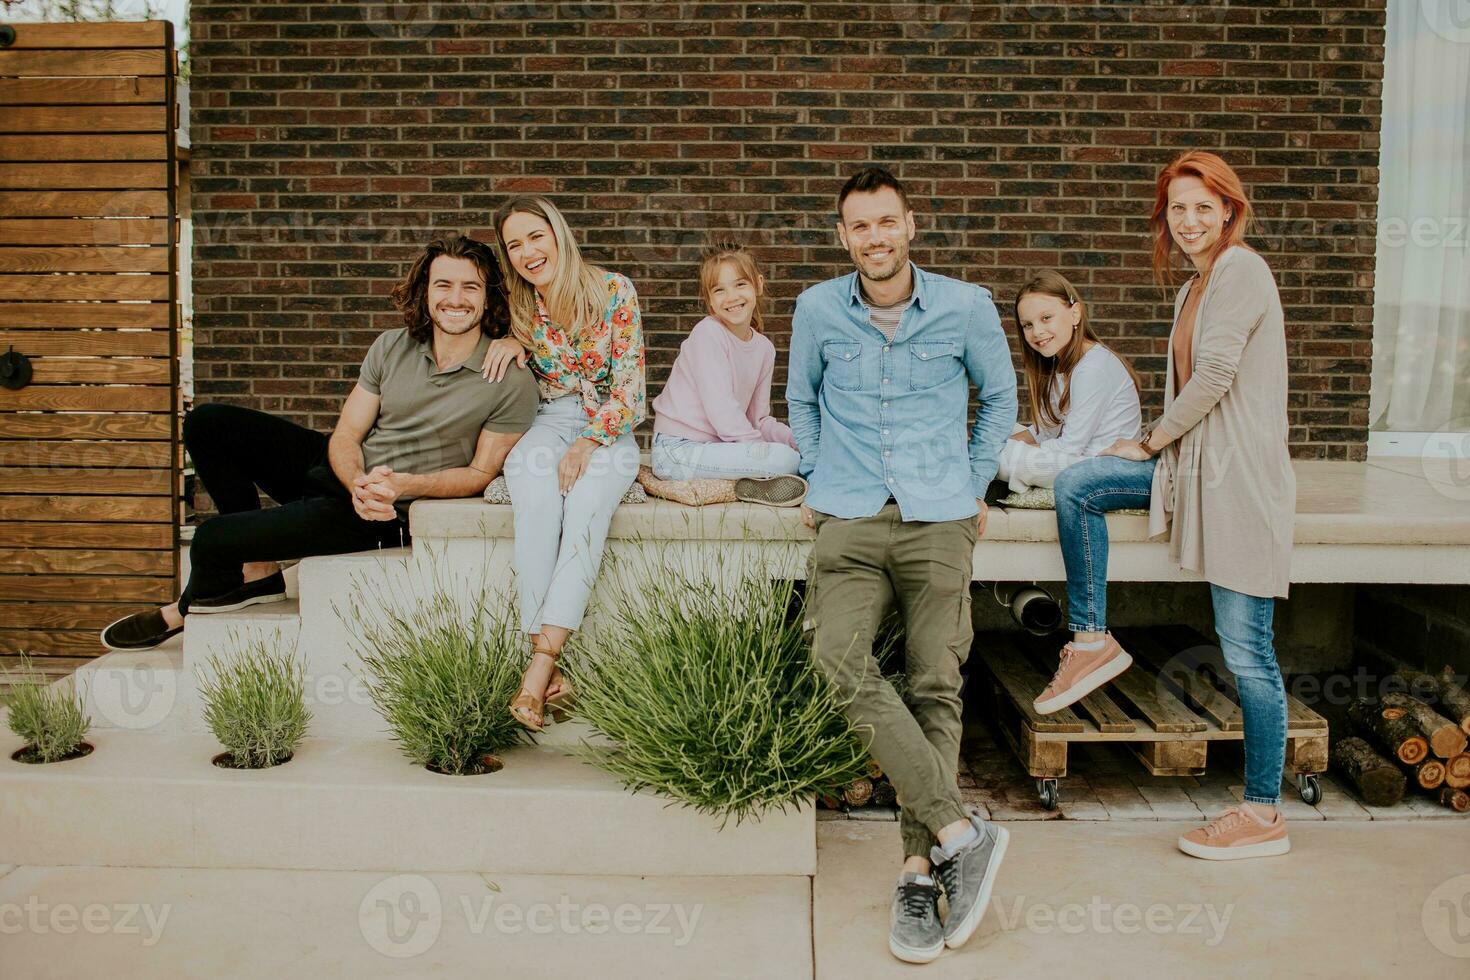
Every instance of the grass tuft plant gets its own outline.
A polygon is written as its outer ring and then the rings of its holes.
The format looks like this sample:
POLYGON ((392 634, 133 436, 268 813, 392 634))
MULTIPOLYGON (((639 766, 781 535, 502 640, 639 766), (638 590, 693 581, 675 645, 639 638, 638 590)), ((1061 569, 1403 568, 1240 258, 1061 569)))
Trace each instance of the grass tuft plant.
POLYGON ((368 674, 369 695, 406 756, 414 762, 442 773, 460 775, 491 771, 497 766, 485 758, 529 737, 511 717, 507 707, 518 689, 529 658, 528 645, 517 627, 515 611, 508 597, 479 605, 462 589, 447 587, 436 569, 426 590, 391 590, 387 585, 357 581, 346 608, 337 611, 368 674))
POLYGON ((231 654, 210 656, 207 672, 199 676, 199 692, 204 705, 204 721, 229 755, 233 767, 245 769, 267 768, 290 760, 305 735, 312 716, 305 703, 305 669, 292 652, 281 652, 282 637, 277 633, 268 638, 259 634, 230 633, 231 654))
POLYGON ((8 728, 27 743, 21 761, 45 763, 60 761, 82 754, 83 740, 92 723, 76 697, 74 685, 69 681, 62 685, 50 686, 43 674, 33 669, 31 661, 23 656, 20 669, 8 679, 13 686, 3 699, 3 704, 8 710, 8 728))
POLYGON ((792 581, 775 579, 737 558, 735 569, 691 570, 678 561, 640 559, 611 562, 598 582, 615 594, 605 604, 609 617, 591 650, 570 663, 580 716, 611 741, 611 747, 587 745, 582 757, 619 778, 631 791, 652 790, 700 811, 740 822, 768 811, 806 804, 815 794, 834 793, 866 772, 866 747, 843 712, 839 695, 813 663, 802 629, 802 601, 792 581))

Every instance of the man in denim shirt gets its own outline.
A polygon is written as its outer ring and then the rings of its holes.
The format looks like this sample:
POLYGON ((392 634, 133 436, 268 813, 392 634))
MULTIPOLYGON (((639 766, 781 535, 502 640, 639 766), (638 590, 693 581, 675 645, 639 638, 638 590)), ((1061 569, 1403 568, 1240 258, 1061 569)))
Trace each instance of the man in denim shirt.
POLYGON ((956 780, 961 730, 960 670, 972 639, 969 597, 974 547, 986 521, 985 492, 1016 418, 1016 378, 1007 341, 987 290, 918 269, 907 260, 916 225, 902 185, 887 171, 873 167, 854 174, 839 194, 837 231, 858 271, 807 289, 797 300, 786 394, 804 476, 811 482, 802 519, 817 531, 808 576, 808 621, 816 661, 848 701, 847 713, 869 738, 872 755, 894 783, 901 805, 905 862, 891 909, 890 950, 901 959, 923 963, 968 940, 982 918, 1006 843, 1006 832, 963 805, 956 780), (895 602, 903 617, 910 708, 882 677, 871 650, 879 620, 895 602), (978 388, 981 408, 972 429, 967 410, 970 382, 978 388), (941 925, 936 906, 941 885, 949 898, 949 913, 941 925))

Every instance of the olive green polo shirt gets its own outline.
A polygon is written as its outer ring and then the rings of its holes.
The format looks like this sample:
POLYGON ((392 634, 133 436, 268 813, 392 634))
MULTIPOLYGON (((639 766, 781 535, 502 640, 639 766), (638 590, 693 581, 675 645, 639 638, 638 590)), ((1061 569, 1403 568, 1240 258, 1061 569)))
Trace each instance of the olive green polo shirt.
POLYGON ((529 370, 512 363, 502 381, 489 383, 479 373, 490 342, 484 334, 470 356, 463 363, 441 371, 435 361, 431 341, 417 342, 410 338, 405 327, 384 332, 371 346, 360 369, 358 385, 381 398, 378 417, 362 443, 365 470, 383 464, 398 472, 426 475, 470 464, 481 432, 520 433, 529 429, 536 415, 540 392, 529 370))

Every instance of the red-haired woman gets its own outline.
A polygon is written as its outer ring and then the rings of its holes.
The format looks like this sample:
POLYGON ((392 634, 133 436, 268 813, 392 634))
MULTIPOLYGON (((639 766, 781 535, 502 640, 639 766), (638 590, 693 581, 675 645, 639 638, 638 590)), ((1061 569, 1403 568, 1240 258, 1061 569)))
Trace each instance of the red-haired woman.
POLYGON ((1219 156, 1191 150, 1159 173, 1152 217, 1154 276, 1165 286, 1185 259, 1195 274, 1179 287, 1169 345, 1164 412, 1141 441, 1120 440, 1102 455, 1067 467, 1054 482, 1058 527, 1068 578, 1069 626, 1075 637, 1063 650, 1057 674, 1035 702, 1039 713, 1058 711, 1125 671, 1132 660, 1106 631, 1107 511, 1150 504, 1150 536, 1169 535, 1171 560, 1210 582, 1216 628, 1226 664, 1236 677, 1244 722, 1246 775, 1244 803, 1178 840, 1181 849, 1196 857, 1218 860, 1284 854, 1290 849, 1284 821, 1277 811, 1286 740, 1285 691, 1273 648, 1274 600, 1287 594, 1295 505, 1295 480, 1287 448, 1287 367, 1283 313, 1274 277, 1265 260, 1243 241, 1252 213, 1239 177, 1219 156))

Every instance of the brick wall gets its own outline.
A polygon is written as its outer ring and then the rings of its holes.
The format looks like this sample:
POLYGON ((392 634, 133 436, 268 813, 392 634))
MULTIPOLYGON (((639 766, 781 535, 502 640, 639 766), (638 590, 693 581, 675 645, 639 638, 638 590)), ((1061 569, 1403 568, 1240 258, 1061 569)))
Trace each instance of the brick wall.
POLYGON ((920 265, 990 286, 1010 331, 1013 289, 1033 268, 1057 267, 1077 281, 1099 328, 1143 373, 1151 407, 1160 404, 1169 306, 1149 281, 1146 222, 1156 168, 1185 147, 1216 149, 1241 170, 1262 220, 1254 241, 1276 270, 1289 323, 1292 441, 1298 456, 1362 458, 1368 409, 1383 0, 1110 1, 1103 3, 362 3, 196 2, 191 5, 197 397, 248 404, 329 428, 371 338, 396 324, 385 297, 406 260, 431 233, 453 229, 488 235, 488 212, 511 192, 545 192, 566 210, 594 258, 632 276, 644 301, 652 397, 665 377, 680 338, 699 316, 692 259, 710 234, 732 231, 759 247, 771 292, 780 396, 791 302, 804 286, 849 269, 832 232, 834 191, 859 163, 881 161, 908 182, 922 229, 913 254, 920 265))

